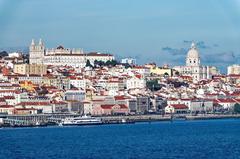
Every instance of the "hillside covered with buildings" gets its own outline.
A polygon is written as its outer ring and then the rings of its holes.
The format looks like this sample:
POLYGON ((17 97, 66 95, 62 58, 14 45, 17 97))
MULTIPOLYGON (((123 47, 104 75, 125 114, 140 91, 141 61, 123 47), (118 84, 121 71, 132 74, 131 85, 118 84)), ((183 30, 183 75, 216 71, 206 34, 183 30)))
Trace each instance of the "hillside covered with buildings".
POLYGON ((0 114, 13 114, 24 115, 28 114, 73 113, 82 115, 87 114, 94 116, 119 115, 150 114, 154 113, 159 114, 184 114, 189 113, 193 114, 204 113, 230 113, 234 112, 234 108, 240 103, 240 66, 236 65, 228 66, 228 75, 222 75, 215 66, 203 66, 198 49, 193 42, 186 55, 186 65, 182 66, 158 66, 154 63, 150 62, 144 65, 138 65, 135 59, 129 58, 122 59, 121 62, 116 60, 113 54, 94 52, 86 53, 81 49, 68 49, 61 46, 50 49, 46 48, 42 40, 38 42, 32 41, 29 47, 29 57, 20 53, 5 53, 1 54, 0 65, 1 70, 0 77, 0 114))

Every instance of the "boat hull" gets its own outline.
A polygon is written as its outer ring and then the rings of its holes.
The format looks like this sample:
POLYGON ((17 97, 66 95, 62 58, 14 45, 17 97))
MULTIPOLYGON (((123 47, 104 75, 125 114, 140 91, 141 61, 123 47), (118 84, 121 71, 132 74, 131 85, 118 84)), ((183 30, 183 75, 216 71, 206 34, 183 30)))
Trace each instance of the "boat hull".
POLYGON ((62 123, 62 126, 84 126, 87 125, 85 126, 90 125, 101 125, 104 123, 62 123))

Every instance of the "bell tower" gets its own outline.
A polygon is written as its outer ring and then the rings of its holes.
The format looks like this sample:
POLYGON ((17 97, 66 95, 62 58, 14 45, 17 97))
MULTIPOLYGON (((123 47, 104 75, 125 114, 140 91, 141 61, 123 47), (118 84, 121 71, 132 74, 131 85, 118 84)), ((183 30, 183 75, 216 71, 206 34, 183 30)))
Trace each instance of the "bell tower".
POLYGON ((44 45, 41 39, 39 41, 38 45, 36 45, 34 40, 33 38, 30 46, 29 49, 29 63, 32 64, 42 64, 43 62, 44 55, 45 49, 44 45))

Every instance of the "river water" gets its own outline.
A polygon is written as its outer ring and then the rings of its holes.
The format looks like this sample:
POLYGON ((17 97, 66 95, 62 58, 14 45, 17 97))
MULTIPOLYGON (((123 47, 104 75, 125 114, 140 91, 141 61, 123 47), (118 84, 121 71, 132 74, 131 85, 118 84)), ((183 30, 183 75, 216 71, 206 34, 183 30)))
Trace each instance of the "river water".
POLYGON ((34 128, 8 128, 0 129, 0 159, 9 159, 13 158, 20 159, 50 158, 55 159, 76 159, 80 158, 87 159, 159 159, 177 159, 181 158, 198 159, 235 159, 240 158, 240 119, 222 119, 220 120, 179 121, 169 122, 137 123, 133 124, 88 126, 70 127, 56 127, 34 128))

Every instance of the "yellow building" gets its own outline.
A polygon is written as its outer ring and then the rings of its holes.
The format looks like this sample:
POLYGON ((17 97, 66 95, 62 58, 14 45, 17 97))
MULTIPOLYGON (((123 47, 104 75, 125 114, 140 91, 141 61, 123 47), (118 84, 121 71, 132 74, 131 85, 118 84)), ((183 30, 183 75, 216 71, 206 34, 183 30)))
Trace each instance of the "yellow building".
POLYGON ((173 69, 169 68, 156 67, 151 69, 150 68, 150 73, 151 73, 159 75, 163 75, 168 74, 170 76, 172 76, 172 70, 173 69))
POLYGON ((30 81, 21 81, 20 84, 21 88, 26 89, 28 91, 35 91, 35 89, 37 86, 38 85, 34 84, 30 81))
POLYGON ((235 65, 228 66, 228 69, 227 67, 228 73, 227 71, 228 75, 233 74, 240 74, 240 65, 234 64, 235 65))
POLYGON ((150 69, 150 73, 153 74, 159 75, 162 76, 166 74, 168 74, 170 76, 174 75, 173 74, 173 70, 166 65, 167 66, 159 67, 155 65, 157 64, 153 63, 149 63, 151 64, 147 64, 144 66, 150 69))
POLYGON ((48 86, 53 86, 58 88, 59 89, 70 89, 70 82, 69 78, 64 77, 58 78, 60 77, 51 76, 45 75, 47 76, 43 76, 43 78, 42 83, 48 86))
POLYGON ((15 64, 13 70, 14 73, 22 74, 27 75, 27 74, 34 75, 32 74, 37 75, 42 75, 47 74, 47 67, 46 65, 38 64, 15 64))
POLYGON ((164 65, 163 67, 159 67, 154 63, 148 63, 150 64, 145 64, 145 68, 146 67, 150 69, 150 74, 155 74, 161 76, 166 75, 164 74, 168 74, 168 76, 172 76, 173 74, 173 69, 169 68, 168 65, 164 65))

